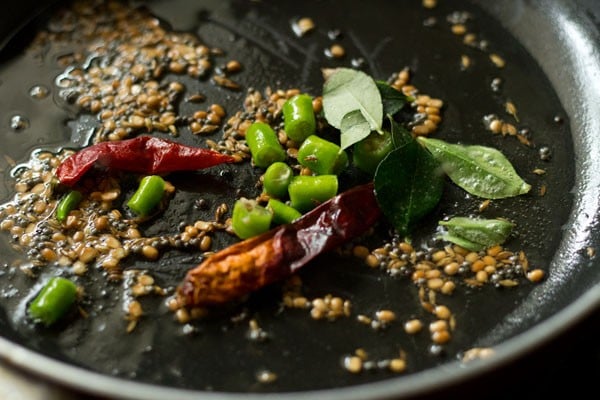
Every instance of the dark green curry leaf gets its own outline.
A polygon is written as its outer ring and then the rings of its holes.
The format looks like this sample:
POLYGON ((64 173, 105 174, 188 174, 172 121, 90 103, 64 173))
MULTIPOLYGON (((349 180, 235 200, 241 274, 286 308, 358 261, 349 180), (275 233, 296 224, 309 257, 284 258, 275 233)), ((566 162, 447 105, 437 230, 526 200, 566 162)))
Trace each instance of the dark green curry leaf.
POLYGON ((516 172, 513 166, 501 152, 493 148, 475 145, 469 146, 447 143, 442 140, 420 137, 419 140, 441 164, 443 169, 453 182, 471 194, 484 198, 495 199, 511 197, 527 193, 532 188, 516 172))
POLYGON ((402 93, 394 88, 386 82, 382 81, 375 81, 376 84, 381 96, 383 107, 383 115, 394 115, 399 111, 407 104, 408 100, 407 96, 402 93))
POLYGON ((445 221, 440 221, 439 224, 447 229, 447 233, 443 234, 442 238, 473 251, 479 251, 492 246, 504 243, 509 236, 514 226, 511 222, 500 219, 486 219, 462 217, 455 217, 445 221))
POLYGON ((380 162, 375 174, 374 184, 377 201, 383 213, 396 229, 400 235, 407 235, 416 222, 433 210, 439 202, 443 191, 444 179, 437 162, 427 151, 414 140, 408 140, 390 153, 380 162))
POLYGON ((394 148, 397 148, 411 141, 414 141, 412 134, 402 125, 398 123, 393 119, 391 115, 388 114, 388 118, 390 122, 391 130, 391 135, 394 148))

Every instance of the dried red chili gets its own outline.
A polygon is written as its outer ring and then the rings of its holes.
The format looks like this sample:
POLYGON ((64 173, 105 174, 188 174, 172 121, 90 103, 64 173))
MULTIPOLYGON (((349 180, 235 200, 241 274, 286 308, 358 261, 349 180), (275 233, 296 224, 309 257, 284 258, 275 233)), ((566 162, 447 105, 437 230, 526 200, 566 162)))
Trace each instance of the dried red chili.
POLYGON ((148 136, 140 136, 135 138, 114 142, 102 142, 83 149, 64 160, 59 166, 56 173, 60 182, 68 186, 72 186, 77 183, 82 176, 96 164, 110 169, 139 173, 147 175, 160 174, 177 171, 186 171, 202 169, 225 163, 231 163, 237 161, 234 157, 208 149, 189 146, 169 140, 148 136))
POLYGON ((183 282, 178 288, 178 299, 182 305, 199 306, 223 304, 240 298, 267 285, 287 277, 319 255, 367 232, 379 218, 381 213, 374 195, 372 184, 366 184, 351 189, 322 204, 292 223, 275 228, 263 234, 235 244, 209 257, 196 267, 188 272, 183 282))

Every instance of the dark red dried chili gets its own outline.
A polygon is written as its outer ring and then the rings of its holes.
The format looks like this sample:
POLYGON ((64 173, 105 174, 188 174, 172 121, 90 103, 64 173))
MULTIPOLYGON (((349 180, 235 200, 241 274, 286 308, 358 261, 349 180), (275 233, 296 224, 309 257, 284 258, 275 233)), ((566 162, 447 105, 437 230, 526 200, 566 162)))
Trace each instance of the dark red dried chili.
POLYGON ((102 142, 83 149, 64 160, 59 166, 56 173, 60 182, 68 186, 74 186, 85 173, 95 165, 99 165, 111 169, 138 173, 147 175, 162 174, 177 171, 188 171, 202 169, 225 163, 231 163, 237 161, 234 157, 208 149, 189 146, 169 140, 148 136, 140 136, 136 138, 113 142, 102 142))
POLYGON ((238 299, 267 285, 287 277, 319 255, 367 232, 379 218, 381 214, 374 193, 372 184, 366 184, 351 189, 322 204, 292 223, 275 228, 263 234, 235 244, 209 257, 196 267, 188 272, 183 282, 178 289, 178 297, 181 304, 191 306, 218 305, 238 299))

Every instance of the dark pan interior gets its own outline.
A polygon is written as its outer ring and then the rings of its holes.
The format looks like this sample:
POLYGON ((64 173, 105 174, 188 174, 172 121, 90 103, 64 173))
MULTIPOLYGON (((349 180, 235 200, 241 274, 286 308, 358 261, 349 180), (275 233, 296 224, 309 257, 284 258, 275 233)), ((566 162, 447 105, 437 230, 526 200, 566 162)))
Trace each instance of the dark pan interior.
MULTIPOLYGON (((496 212, 518 222, 517 240, 509 244, 526 251, 531 263, 547 271, 547 279, 539 284, 525 284, 510 290, 462 288, 446 300, 460 325, 450 343, 433 355, 427 335, 408 337, 398 323, 379 333, 358 325, 354 319, 331 322, 313 321, 303 312, 280 312, 278 286, 253 295, 246 304, 219 317, 197 324, 195 335, 186 335, 157 298, 150 314, 134 332, 126 335, 119 305, 120 286, 107 284, 99 272, 86 288, 96 300, 90 306, 94 317, 50 330, 34 329, 15 317, 23 307, 19 296, 3 296, 0 311, 0 354, 16 366, 86 392, 126 398, 196 398, 200 391, 206 399, 254 397, 375 399, 413 395, 468 379, 516 358, 556 335, 600 304, 600 265, 585 250, 600 246, 599 210, 600 194, 600 100, 599 11, 594 2, 486 1, 441 2, 435 10, 425 10, 419 2, 362 1, 332 2, 177 0, 144 2, 175 30, 192 31, 210 45, 223 48, 229 57, 241 60, 245 67, 237 79, 249 87, 298 87, 313 94, 321 91, 320 66, 347 66, 352 57, 363 57, 365 71, 383 80, 406 65, 415 71, 413 80, 420 90, 445 100, 444 121, 437 138, 500 147, 534 188, 530 196, 498 202, 496 212), (381 372, 352 375, 340 368, 340 356, 364 346, 378 358, 402 349, 409 355, 409 370, 403 375, 381 372), (484 130, 482 115, 501 111, 507 98, 517 104, 525 125, 532 131, 533 149, 484 130), (508 64, 500 71, 488 59, 488 53, 466 47, 448 29, 445 17, 457 9, 474 15, 471 25, 508 64), (457 360, 462 351, 477 346, 495 346, 496 357, 463 366, 457 360), (338 28, 349 56, 339 61, 328 59, 322 50, 332 43, 327 31, 338 28), (319 28, 310 37, 296 38, 289 27, 291 19, 304 15, 312 17, 319 28), (257 319, 270 338, 262 344, 247 339, 248 315, 257 319), (276 371, 279 379, 267 385, 256 383, 256 373, 266 369, 276 371), (458 60, 465 52, 475 60, 475 67, 461 74, 458 60), (493 93, 489 83, 498 76, 504 81, 500 92, 493 93), (552 156, 549 161, 540 160, 539 149, 548 146, 552 156), (434 28, 423 27, 423 21, 433 15, 439 22, 434 28), (528 172, 541 167, 548 172, 541 178, 528 172), (544 184, 548 189, 544 196, 536 195, 544 184)), ((18 51, 32 37, 26 33, 44 21, 43 13, 16 36, 10 36, 24 24, 16 17, 3 27, 2 38, 12 38, 0 56, 0 110, 3 153, 21 162, 33 147, 65 145, 89 128, 90 118, 75 117, 63 109, 30 104, 26 89, 40 81, 50 86, 60 69, 49 63, 40 66, 18 51), (9 112, 26 112, 31 121, 30 129, 16 133, 9 130, 9 112)), ((351 299, 358 313, 371 314, 380 308, 394 308, 400 321, 424 314, 416 301, 416 289, 408 279, 393 278, 348 259, 326 254, 300 273, 309 294, 339 293, 351 299)), ((226 167, 193 176, 175 176, 172 180, 187 192, 166 218, 174 222, 199 211, 190 206, 200 193, 213 203, 223 199, 232 202, 236 187, 252 196, 256 174, 248 168, 242 173, 226 167)), ((136 266, 151 269, 164 286, 177 284, 187 269, 200 261, 195 254, 173 252, 156 265, 136 261, 136 266)), ((426 220, 416 235, 431 232, 439 217, 453 213, 474 213, 479 203, 449 186, 435 215, 426 220)), ((244 93, 225 92, 206 82, 186 82, 232 110, 240 108, 244 93)), ((27 278, 7 269, 0 280, 26 292, 27 278)), ((8 257, 18 257, 4 241, 0 250, 8 257)), ((2 199, 8 196, 8 187, 1 188, 2 199)))

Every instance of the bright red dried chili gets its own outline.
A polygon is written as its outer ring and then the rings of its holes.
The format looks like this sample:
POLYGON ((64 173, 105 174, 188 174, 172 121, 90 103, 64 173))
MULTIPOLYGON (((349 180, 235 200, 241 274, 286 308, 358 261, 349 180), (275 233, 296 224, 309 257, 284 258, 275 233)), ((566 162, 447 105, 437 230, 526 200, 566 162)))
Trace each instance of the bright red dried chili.
POLYGON ((61 183, 70 186, 75 185, 87 171, 95 165, 99 165, 111 169, 138 173, 147 175, 162 174, 177 171, 190 171, 207 168, 224 163, 231 163, 237 160, 233 157, 213 150, 189 146, 169 140, 148 136, 140 136, 136 138, 113 142, 102 142, 83 149, 64 160, 59 166, 56 173, 61 183))

